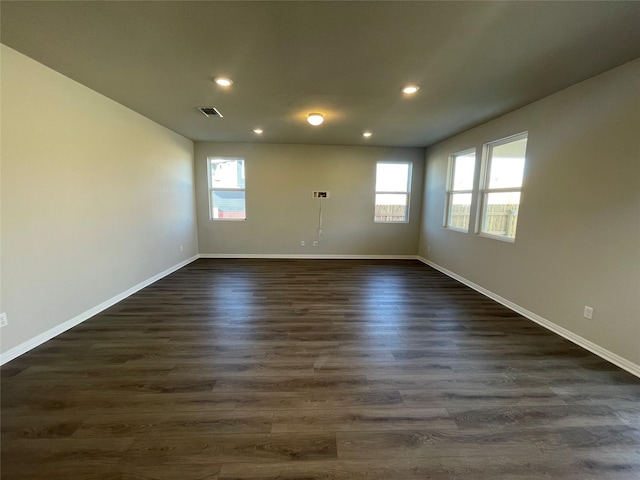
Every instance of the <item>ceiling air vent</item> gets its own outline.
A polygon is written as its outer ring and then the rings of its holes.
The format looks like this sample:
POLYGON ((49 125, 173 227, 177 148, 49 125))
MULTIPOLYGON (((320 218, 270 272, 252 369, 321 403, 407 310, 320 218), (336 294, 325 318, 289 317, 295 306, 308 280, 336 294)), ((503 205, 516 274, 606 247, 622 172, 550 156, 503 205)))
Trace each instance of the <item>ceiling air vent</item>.
POLYGON ((216 108, 212 107, 198 107, 198 110, 202 112, 206 117, 218 117, 222 118, 223 116, 216 108))

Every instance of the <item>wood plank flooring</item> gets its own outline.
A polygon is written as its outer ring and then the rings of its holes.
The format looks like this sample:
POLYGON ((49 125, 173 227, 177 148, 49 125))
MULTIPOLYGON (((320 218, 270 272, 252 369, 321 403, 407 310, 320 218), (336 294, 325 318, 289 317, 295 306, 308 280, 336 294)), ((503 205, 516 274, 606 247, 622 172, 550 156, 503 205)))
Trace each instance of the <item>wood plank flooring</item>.
POLYGON ((285 480, 543 479, 640 480, 640 380, 417 261, 295 260, 209 260, 201 259, 130 297, 93 318, 2 367, 1 412, 1 479, 6 480, 146 479, 285 480))

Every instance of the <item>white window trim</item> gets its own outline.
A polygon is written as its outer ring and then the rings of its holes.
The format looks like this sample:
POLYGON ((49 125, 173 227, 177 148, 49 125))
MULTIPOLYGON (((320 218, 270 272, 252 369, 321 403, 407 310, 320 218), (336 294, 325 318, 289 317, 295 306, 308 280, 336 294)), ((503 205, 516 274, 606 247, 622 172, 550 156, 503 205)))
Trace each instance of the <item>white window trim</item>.
POLYGON ((377 194, 385 194, 406 195, 406 211, 405 220, 395 221, 386 221, 376 220, 375 211, 374 212, 374 223, 383 224, 396 224, 409 223, 410 215, 410 206, 411 192, 412 176, 413 162, 409 161, 389 161, 383 160, 376 162, 376 182, 377 180, 377 167, 381 164, 385 164, 408 165, 407 185, 405 191, 379 191, 375 190, 374 199, 374 210, 376 205, 375 201, 377 194))
MULTIPOLYGON (((522 192, 522 187, 504 188, 499 188, 491 189, 487 187, 488 183, 488 176, 490 171, 491 155, 493 148, 498 146, 524 139, 528 139, 528 131, 526 131, 484 144, 483 149, 483 157, 481 171, 481 177, 479 193, 480 204, 476 216, 476 228, 475 233, 482 237, 498 240, 508 243, 515 243, 516 237, 512 238, 504 236, 487 233, 482 231, 484 222, 485 214, 484 214, 487 202, 487 198, 490 193, 497 193, 522 192)), ((525 158, 525 170, 526 168, 526 156, 525 158)))
POLYGON ((469 148, 469 149, 455 153, 449 156, 446 191, 445 196, 445 208, 443 222, 443 227, 449 230, 468 234, 472 227, 472 218, 470 214, 469 226, 465 229, 448 225, 449 221, 449 215, 454 194, 471 194, 472 198, 472 205, 474 200, 475 191, 474 187, 475 183, 476 169, 474 163, 474 178, 471 190, 454 190, 453 187, 454 182, 455 162, 457 157, 467 156, 472 154, 477 160, 477 155, 476 148, 469 148))
POLYGON ((244 158, 239 157, 208 156, 207 161, 208 194, 209 214, 209 220, 218 222, 219 221, 241 222, 247 220, 246 203, 246 163, 244 163, 243 169, 245 170, 245 188, 214 188, 211 182, 212 177, 211 174, 211 160, 216 159, 232 160, 245 162, 244 158), (234 218, 230 217, 226 218, 213 218, 213 206, 212 193, 215 191, 240 191, 245 193, 245 218, 234 218))

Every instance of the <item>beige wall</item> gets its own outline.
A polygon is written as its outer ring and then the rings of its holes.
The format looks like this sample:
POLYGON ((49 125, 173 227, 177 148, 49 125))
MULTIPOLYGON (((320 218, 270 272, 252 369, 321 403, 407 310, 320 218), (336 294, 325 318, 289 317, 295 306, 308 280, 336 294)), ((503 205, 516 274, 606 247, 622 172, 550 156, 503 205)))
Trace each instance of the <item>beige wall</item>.
POLYGON ((193 143, 7 47, 2 46, 1 179, 2 234, 1 267, 2 284, 0 310, 8 314, 9 325, 1 330, 1 351, 5 352, 36 337, 197 254, 197 244, 193 184, 193 143))
POLYGON ((426 185, 420 243, 420 255, 435 263, 635 364, 640 366, 640 81, 640 60, 636 60, 433 146, 427 150, 426 185), (448 230, 442 227, 448 155, 474 146, 480 152, 484 143, 523 131, 529 131, 526 167, 516 242, 512 244, 448 230), (595 307, 593 321, 582 318, 584 305, 595 307))
POLYGON ((382 255, 397 256, 417 254, 423 176, 424 150, 417 148, 399 148, 296 145, 196 143, 196 188, 200 253, 224 255, 382 255), (207 156, 240 157, 245 159, 247 221, 209 221, 207 170, 207 156), (413 176, 410 221, 405 224, 377 224, 373 222, 376 163, 380 160, 413 161, 413 176), (322 201, 323 215, 323 239, 319 247, 313 247, 312 242, 317 239, 319 200, 311 198, 313 190, 328 190, 331 198, 322 201), (306 243, 305 248, 299 245, 303 239, 306 243))

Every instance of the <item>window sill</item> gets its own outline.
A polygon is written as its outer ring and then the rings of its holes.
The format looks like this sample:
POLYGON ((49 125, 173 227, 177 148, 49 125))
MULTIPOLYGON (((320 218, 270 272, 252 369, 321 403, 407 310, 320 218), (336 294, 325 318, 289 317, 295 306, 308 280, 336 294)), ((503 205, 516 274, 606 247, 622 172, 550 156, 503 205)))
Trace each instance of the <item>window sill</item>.
POLYGON ((489 233, 487 233, 480 232, 476 234, 481 237, 497 240, 508 243, 515 243, 515 238, 513 238, 497 235, 487 234, 489 233))
POLYGON ((447 230, 460 233, 467 234, 469 233, 469 229, 464 229, 455 227, 447 226, 442 227, 446 230, 447 230))

